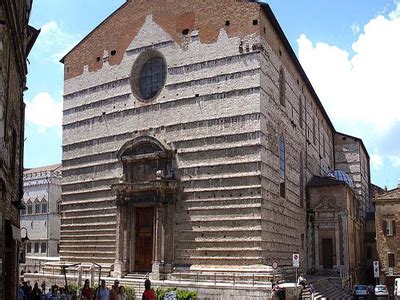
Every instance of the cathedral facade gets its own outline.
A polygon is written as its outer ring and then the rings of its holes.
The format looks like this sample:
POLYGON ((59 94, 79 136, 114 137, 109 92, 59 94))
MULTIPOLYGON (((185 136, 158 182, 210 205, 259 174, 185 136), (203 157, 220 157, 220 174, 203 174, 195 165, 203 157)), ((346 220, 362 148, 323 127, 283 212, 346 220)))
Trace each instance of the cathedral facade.
POLYGON ((97 27, 63 58, 65 74, 63 119, 62 212, 60 256, 66 262, 96 262, 109 267, 117 277, 132 272, 151 272, 156 279, 179 270, 200 270, 217 268, 242 269, 250 267, 270 272, 272 260, 276 260, 280 267, 291 267, 293 253, 299 253, 301 269, 309 269, 313 254, 307 242, 309 237, 307 206, 307 183, 315 176, 323 176, 334 170, 338 146, 335 142, 336 131, 269 6, 248 1, 133 1, 128 1, 97 27))

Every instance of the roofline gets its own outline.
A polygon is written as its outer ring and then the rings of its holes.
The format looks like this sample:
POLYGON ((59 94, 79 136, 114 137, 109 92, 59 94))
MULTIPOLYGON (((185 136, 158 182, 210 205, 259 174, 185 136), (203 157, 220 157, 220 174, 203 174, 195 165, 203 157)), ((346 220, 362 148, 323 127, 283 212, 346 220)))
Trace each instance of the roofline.
POLYGON ((310 81, 307 76, 296 55, 293 50, 282 29, 278 21, 273 13, 271 8, 270 8, 269 4, 262 2, 258 0, 249 0, 250 2, 254 2, 259 4, 263 9, 269 18, 274 28, 282 42, 284 46, 288 52, 290 57, 294 63, 300 74, 303 78, 308 89, 310 90, 311 94, 315 99, 323 115, 326 119, 329 125, 334 132, 336 132, 334 126, 324 108, 310 81))
POLYGON ((351 138, 358 140, 360 143, 361 141, 361 145, 365 152, 369 160, 370 158, 369 154, 364 144, 362 139, 351 135, 347 134, 337 131, 335 132, 338 134, 340 134, 345 136, 351 138))
POLYGON ((124 3, 112 13, 105 19, 92 30, 82 39, 67 53, 61 58, 59 62, 62 63, 64 63, 65 58, 72 52, 80 45, 95 31, 107 21, 112 17, 120 10, 128 4, 132 0, 126 0, 126 2, 124 3))

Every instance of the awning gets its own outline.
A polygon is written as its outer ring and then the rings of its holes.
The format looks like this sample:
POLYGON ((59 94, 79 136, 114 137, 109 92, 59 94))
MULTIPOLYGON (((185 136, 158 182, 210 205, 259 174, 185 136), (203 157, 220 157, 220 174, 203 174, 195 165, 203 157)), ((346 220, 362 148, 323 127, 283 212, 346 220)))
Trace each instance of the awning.
POLYGON ((14 240, 21 241, 21 235, 20 228, 17 227, 11 224, 12 231, 12 235, 14 240))

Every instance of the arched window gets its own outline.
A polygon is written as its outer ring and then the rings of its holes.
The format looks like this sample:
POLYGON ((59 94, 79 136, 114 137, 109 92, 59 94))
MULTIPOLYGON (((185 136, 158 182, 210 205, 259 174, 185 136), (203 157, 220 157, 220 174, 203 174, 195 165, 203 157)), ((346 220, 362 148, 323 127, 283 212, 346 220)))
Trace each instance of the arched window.
POLYGON ((27 214, 29 215, 33 214, 33 206, 31 200, 28 200, 27 205, 27 214))
POLYGON ((35 214, 40 214, 41 212, 41 204, 37 198, 35 201, 35 214))
POLYGON ((279 73, 279 94, 280 104, 283 106, 285 106, 285 100, 286 88, 285 79, 285 75, 283 67, 281 67, 279 73))
POLYGON ((48 207, 47 202, 45 198, 42 199, 41 208, 41 213, 46 214, 48 211, 48 207))
POLYGON ((285 141, 283 133, 280 134, 279 143, 279 162, 280 182, 280 195, 281 197, 285 197, 285 141))

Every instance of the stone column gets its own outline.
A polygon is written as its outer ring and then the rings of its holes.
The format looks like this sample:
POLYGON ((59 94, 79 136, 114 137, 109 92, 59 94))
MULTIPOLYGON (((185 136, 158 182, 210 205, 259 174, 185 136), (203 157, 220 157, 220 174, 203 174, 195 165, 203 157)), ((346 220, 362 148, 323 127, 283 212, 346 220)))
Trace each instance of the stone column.
POLYGON ((123 231, 121 226, 122 218, 123 210, 122 212, 122 207, 120 199, 117 199, 116 204, 117 202, 117 206, 116 227, 116 256, 114 264, 114 271, 112 275, 117 278, 121 278, 122 274, 122 259, 123 235, 123 231))
POLYGON ((340 269, 340 238, 339 229, 339 225, 340 215, 339 217, 338 215, 337 220, 335 223, 335 242, 336 248, 335 246, 336 258, 336 268, 339 269, 340 269))
POLYGON ((319 224, 316 224, 315 227, 315 263, 316 269, 320 269, 319 256, 319 224))
POLYGON ((152 267, 153 279, 160 279, 160 273, 163 273, 162 258, 162 250, 163 236, 162 238, 163 232, 163 226, 162 222, 163 218, 163 208, 161 204, 157 204, 155 207, 155 239, 153 258, 153 265, 152 267))
POLYGON ((121 237, 122 235, 122 246, 120 247, 122 251, 122 260, 123 264, 121 270, 123 274, 121 275, 125 275, 128 269, 129 259, 129 238, 128 234, 129 228, 128 226, 129 224, 128 207, 126 204, 121 207, 122 213, 122 215, 120 227, 122 232, 121 237))

